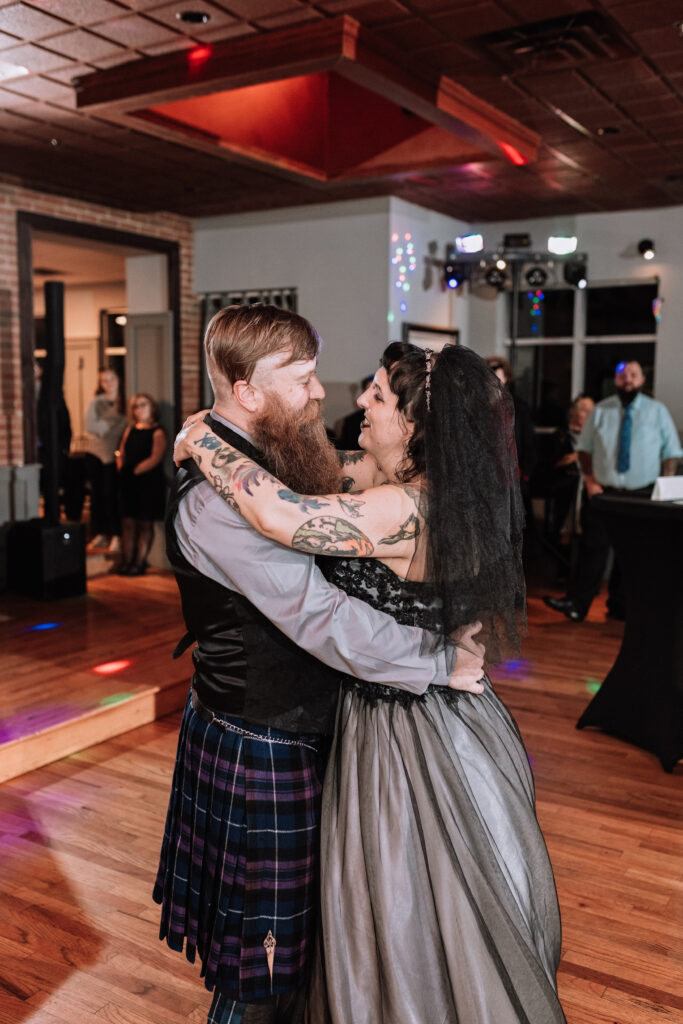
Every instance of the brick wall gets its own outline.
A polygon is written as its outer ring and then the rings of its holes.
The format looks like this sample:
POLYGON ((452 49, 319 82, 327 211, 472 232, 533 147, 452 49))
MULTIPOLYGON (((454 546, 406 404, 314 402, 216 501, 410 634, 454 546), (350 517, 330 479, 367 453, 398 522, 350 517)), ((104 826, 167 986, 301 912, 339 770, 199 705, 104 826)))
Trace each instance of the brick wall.
POLYGON ((24 411, 22 407, 19 324, 18 260, 16 222, 16 211, 32 213, 150 236, 177 242, 180 250, 182 397, 182 414, 186 414, 197 409, 199 390, 199 346, 200 316, 198 300, 193 290, 193 267, 194 255, 192 222, 184 217, 168 213, 140 214, 33 191, 0 179, 0 466, 21 465, 26 461, 23 446, 23 427, 24 411))

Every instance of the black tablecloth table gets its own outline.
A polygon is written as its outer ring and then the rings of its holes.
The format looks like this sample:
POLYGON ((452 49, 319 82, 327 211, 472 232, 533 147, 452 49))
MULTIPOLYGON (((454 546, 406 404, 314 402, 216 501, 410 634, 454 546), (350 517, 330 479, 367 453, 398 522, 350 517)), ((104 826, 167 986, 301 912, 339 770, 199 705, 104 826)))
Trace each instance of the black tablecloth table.
POLYGON ((623 641, 617 658, 601 687, 578 721, 577 728, 593 725, 658 755, 665 770, 670 772, 683 756, 683 504, 601 495, 592 500, 603 518, 623 573, 626 607, 626 620, 623 641))

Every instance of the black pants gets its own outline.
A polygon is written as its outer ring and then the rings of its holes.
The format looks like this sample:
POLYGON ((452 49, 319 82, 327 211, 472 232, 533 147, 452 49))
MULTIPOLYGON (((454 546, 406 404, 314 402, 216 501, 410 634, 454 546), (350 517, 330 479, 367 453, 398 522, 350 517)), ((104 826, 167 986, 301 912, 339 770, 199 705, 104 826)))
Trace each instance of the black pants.
POLYGON ((91 532, 93 536, 100 534, 110 537, 120 535, 121 530, 118 506, 117 471, 115 463, 104 463, 97 457, 87 452, 85 456, 86 466, 86 472, 90 485, 91 500, 90 505, 90 522, 91 532))
MULTIPOLYGON (((572 599, 581 613, 586 614, 599 590, 604 576, 610 547, 610 542, 602 517, 595 509, 591 500, 585 500, 582 508, 581 517, 582 532, 580 536, 577 560, 571 584, 567 596, 572 599)), ((608 610, 620 615, 625 614, 625 602, 620 565, 615 557, 608 585, 608 595, 607 606, 608 610)), ((645 488, 629 491, 622 491, 611 488, 604 488, 604 493, 626 498, 650 498, 652 484, 645 488)))

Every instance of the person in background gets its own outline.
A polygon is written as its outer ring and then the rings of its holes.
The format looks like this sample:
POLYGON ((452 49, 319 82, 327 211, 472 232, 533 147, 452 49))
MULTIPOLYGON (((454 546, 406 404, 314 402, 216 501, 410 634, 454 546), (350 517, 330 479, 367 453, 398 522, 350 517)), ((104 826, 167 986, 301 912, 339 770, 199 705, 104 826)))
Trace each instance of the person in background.
POLYGON ((567 426, 553 434, 547 479, 546 518, 546 534, 551 545, 559 552, 570 543, 577 530, 583 487, 583 481, 577 449, 580 433, 595 404, 590 396, 580 393, 571 404, 567 417, 567 426))
POLYGON ((163 461, 168 445, 168 437, 159 422, 160 415, 158 405, 148 394, 140 393, 131 397, 129 405, 129 423, 123 435, 120 448, 116 453, 122 530, 121 553, 120 562, 114 571, 119 575, 136 576, 144 574, 154 534, 154 522, 164 519, 166 500, 166 484, 163 469, 163 461))
MULTIPOLYGON (((610 544, 601 516, 592 505, 593 497, 603 493, 628 498, 649 498, 657 476, 675 475, 677 462, 683 453, 672 417, 664 405, 642 393, 646 380, 641 365, 635 361, 618 363, 615 374, 615 393, 597 404, 582 429, 577 448, 585 483, 586 497, 582 512, 582 530, 575 572, 567 594, 562 597, 545 596, 544 601, 549 607, 576 622, 584 619, 599 589, 605 572, 610 544)), ((610 618, 625 619, 625 606, 619 565, 615 559, 609 582, 607 608, 610 618)))
POLYGON ((498 356, 489 356, 484 360, 511 394, 514 406, 515 422, 515 438, 520 478, 520 486, 527 516, 527 524, 532 522, 530 490, 529 484, 536 462, 536 445, 532 415, 528 404, 516 394, 511 364, 506 358, 498 356))
MULTIPOLYGON (((336 448, 341 451, 352 451, 357 449, 363 415, 362 410, 357 410, 342 419, 339 431, 339 436, 335 443, 336 448)), ((365 391, 372 381, 374 376, 373 374, 364 377, 361 383, 361 394, 365 391)))
POLYGON ((94 397, 87 408, 85 419, 87 438, 85 459, 86 463, 86 473, 90 486, 90 518, 92 538, 89 546, 94 549, 110 549, 113 553, 119 549, 120 525, 117 498, 115 453, 126 424, 119 377, 111 368, 101 368, 98 373, 98 386, 94 397))

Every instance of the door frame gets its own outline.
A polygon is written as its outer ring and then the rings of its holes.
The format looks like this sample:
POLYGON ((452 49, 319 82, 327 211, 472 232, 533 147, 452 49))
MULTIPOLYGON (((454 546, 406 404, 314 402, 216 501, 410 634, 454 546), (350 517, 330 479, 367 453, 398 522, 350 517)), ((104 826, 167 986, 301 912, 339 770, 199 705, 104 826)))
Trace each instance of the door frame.
POLYGON ((181 421, 180 247, 178 242, 141 234, 19 210, 17 214, 17 230, 19 293, 19 317, 24 443, 24 463, 37 462, 37 428, 35 410, 35 391, 33 367, 34 336, 33 331, 33 269, 32 246, 33 232, 38 231, 78 238, 88 241, 97 241, 164 254, 167 258, 168 286, 168 307, 173 315, 172 337, 173 345, 173 395, 175 428, 179 430, 181 421))

